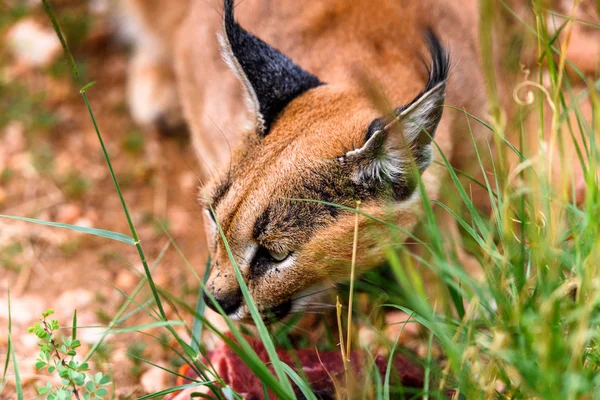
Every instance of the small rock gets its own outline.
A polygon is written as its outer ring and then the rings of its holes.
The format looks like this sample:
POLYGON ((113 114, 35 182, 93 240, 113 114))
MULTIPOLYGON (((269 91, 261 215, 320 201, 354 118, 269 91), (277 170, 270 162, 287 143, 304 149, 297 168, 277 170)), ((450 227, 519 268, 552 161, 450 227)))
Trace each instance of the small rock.
POLYGON ((38 339, 36 335, 32 333, 33 334, 24 334, 19 337, 20 343, 23 346, 21 350, 27 350, 28 353, 31 354, 35 353, 37 349, 39 352, 38 346, 37 344, 39 339, 38 339))
POLYGON ((133 288, 137 281, 136 277, 131 272, 126 270, 121 270, 118 274, 115 280, 115 286, 122 290, 133 288))
POLYGON ((28 66, 33 67, 39 67, 46 66, 52 63, 60 53, 61 45, 53 30, 45 27, 31 19, 24 19, 13 26, 8 33, 7 38, 8 47, 11 49, 17 59, 28 66))
POLYGON ((72 316, 73 309, 80 309, 85 307, 89 305, 93 300, 94 296, 92 292, 85 289, 79 288, 63 292, 56 301, 55 306, 57 310, 64 310, 68 316, 72 316))
MULTIPOLYGON (((87 326, 89 327, 78 329, 77 332, 77 338, 81 340, 81 342, 87 344, 92 345, 96 343, 102 338, 104 334, 106 329, 103 327, 101 327, 99 322, 96 318, 87 314, 80 315, 78 311, 78 326, 87 326), (88 326, 100 326, 98 327, 91 328, 88 326)), ((104 340, 112 340, 112 335, 107 335, 104 340)))
MULTIPOLYGON (((16 325, 23 325, 30 324, 38 319, 43 311, 47 310, 47 301, 44 301, 41 297, 28 295, 21 295, 20 297, 11 297, 11 315, 12 323, 16 325)), ((0 297, 0 318, 8 320, 8 304, 7 297, 0 297)))
MULTIPOLYGON (((167 387, 167 372, 161 369, 153 367, 147 371, 143 373, 140 379, 140 382, 143 388, 146 393, 153 393, 161 390, 167 387)), ((157 365, 167 364, 158 362, 157 365)))
POLYGON ((82 211, 80 207, 76 205, 72 204, 64 204, 58 208, 57 216, 57 220, 62 223, 73 224, 81 217, 82 211))
POLYGON ((75 221, 75 225, 82 227, 89 228, 93 228, 93 225, 92 221, 87 218, 83 217, 84 218, 79 218, 75 221))

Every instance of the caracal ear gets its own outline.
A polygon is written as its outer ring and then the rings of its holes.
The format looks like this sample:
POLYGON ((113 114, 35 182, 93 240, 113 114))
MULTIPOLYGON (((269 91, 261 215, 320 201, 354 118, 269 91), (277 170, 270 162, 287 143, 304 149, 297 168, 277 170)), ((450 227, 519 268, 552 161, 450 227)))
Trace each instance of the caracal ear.
POLYGON ((245 30, 234 19, 234 0, 224 0, 223 32, 220 38, 223 58, 238 77, 244 86, 247 105, 251 114, 255 120, 257 132, 261 135, 266 135, 274 121, 280 113, 292 100, 306 91, 322 84, 317 77, 304 70, 279 51, 245 30))
POLYGON ((429 69, 428 81, 424 90, 409 103, 396 109, 392 118, 378 118, 371 123, 368 129, 363 146, 347 153, 341 160, 354 166, 356 180, 367 185, 370 181, 385 182, 393 184, 403 180, 409 180, 409 171, 414 164, 421 174, 432 162, 433 154, 431 142, 442 116, 449 69, 449 57, 437 38, 432 32, 428 32, 427 37, 432 59, 432 63, 429 69))

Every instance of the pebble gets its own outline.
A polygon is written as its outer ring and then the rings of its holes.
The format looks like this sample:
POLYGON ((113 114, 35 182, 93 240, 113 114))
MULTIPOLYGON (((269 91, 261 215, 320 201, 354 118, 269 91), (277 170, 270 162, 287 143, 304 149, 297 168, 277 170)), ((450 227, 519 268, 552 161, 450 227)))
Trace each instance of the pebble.
POLYGON ((58 298, 55 303, 55 309, 58 310, 64 311, 66 316, 70 318, 72 315, 74 309, 81 309, 89 305, 93 301, 94 297, 93 293, 89 290, 79 288, 77 289, 69 290, 62 293, 58 298))
POLYGON ((119 289, 123 290, 130 289, 134 287, 138 280, 131 271, 123 270, 116 275, 115 284, 119 289))
MULTIPOLYGON (((153 393, 161 390, 166 388, 168 384, 168 377, 167 372, 163 370, 156 367, 151 367, 147 371, 143 373, 140 379, 140 382, 143 388, 146 393, 153 393)), ((165 364, 167 363, 162 362, 158 362, 157 365, 165 364)))
POLYGON ((41 67, 50 65, 57 57, 60 53, 61 49, 61 45, 55 33, 51 28, 43 26, 32 19, 24 19, 14 25, 9 31, 7 37, 8 48, 12 51, 18 61, 29 67, 41 67))
MULTIPOLYGON (((11 317, 13 325, 24 325, 31 324, 39 318, 42 312, 48 308, 48 304, 42 297, 30 295, 21 295, 18 297, 11 297, 11 317)), ((8 299, 4 294, 0 299, 0 318, 8 320, 8 299)))
MULTIPOLYGON (((102 325, 98 320, 95 315, 90 312, 80 311, 78 309, 77 318, 77 325, 81 327, 82 326, 86 326, 86 328, 79 328, 77 331, 77 338, 80 339, 82 343, 86 343, 92 345, 99 341, 102 337, 106 329, 102 325), (97 326, 97 328, 89 328, 92 326, 97 326)), ((105 340, 111 340, 115 335, 107 335, 105 340)), ((75 308, 72 305, 71 309, 75 308)), ((72 312, 70 317, 72 318, 72 312)))
POLYGON ((62 223, 73 224, 81 217, 82 211, 80 207, 76 205, 72 204, 64 204, 59 207, 57 213, 57 221, 62 223))

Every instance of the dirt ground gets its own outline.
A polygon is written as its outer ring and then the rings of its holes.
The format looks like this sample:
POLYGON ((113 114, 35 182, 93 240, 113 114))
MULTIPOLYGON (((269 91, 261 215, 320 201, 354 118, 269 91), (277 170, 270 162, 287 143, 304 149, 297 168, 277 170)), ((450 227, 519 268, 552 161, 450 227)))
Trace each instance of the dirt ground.
MULTIPOLYGON (((10 41, 17 25, 32 23, 46 33, 52 33, 51 26, 38 3, 32 6, 9 2, 0 8, 0 214, 19 216, 104 229, 129 234, 128 227, 89 115, 60 50, 41 66, 27 59, 27 50, 10 41)), ((88 93, 96 117, 148 258, 151 263, 169 241, 161 227, 165 225, 197 273, 201 273, 206 259, 201 212, 196 203, 197 166, 185 132, 175 132, 168 136, 135 126, 128 114, 125 89, 128 49, 115 38, 104 2, 55 1, 55 10, 72 47, 85 82, 97 81, 88 93)), ((8 344, 8 292, 10 288, 12 319, 12 337, 27 400, 37 395, 35 388, 49 381, 47 372, 37 373, 34 365, 38 350, 35 335, 26 332, 45 309, 53 308, 61 325, 69 327, 76 308, 79 326, 106 326, 126 299, 119 291, 131 293, 144 273, 135 248, 126 244, 66 230, 0 219, 0 358, 4 365, 8 344)), ((114 378, 119 398, 133 398, 171 384, 173 377, 136 360, 131 353, 172 368, 178 365, 154 338, 138 333, 110 336, 94 358, 92 369, 103 370, 114 378)), ((156 283, 194 307, 199 286, 180 256, 171 246, 154 272, 156 283)), ((103 329, 80 328, 78 335, 84 343, 78 354, 84 355, 103 329)), ((9 367, 7 387, 0 391, 0 399, 14 399, 13 372, 9 367)), ((132 326, 154 321, 141 311, 130 318, 123 326, 132 326)), ((141 304, 151 297, 146 286, 135 299, 141 304)), ((164 329, 145 331, 160 336, 164 329)))

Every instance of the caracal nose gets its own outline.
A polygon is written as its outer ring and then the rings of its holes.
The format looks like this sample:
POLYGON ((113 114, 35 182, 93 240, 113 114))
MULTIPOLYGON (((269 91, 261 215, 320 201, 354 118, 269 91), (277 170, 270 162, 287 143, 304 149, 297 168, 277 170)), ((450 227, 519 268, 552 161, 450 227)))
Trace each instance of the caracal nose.
MULTIPOLYGON (((217 294, 211 293, 213 295, 214 299, 227 315, 233 314, 241 305, 243 296, 239 288, 232 291, 217 294)), ((213 311, 220 312, 217 308, 213 303, 207 294, 205 289, 203 292, 203 297, 206 305, 208 305, 213 311)))

